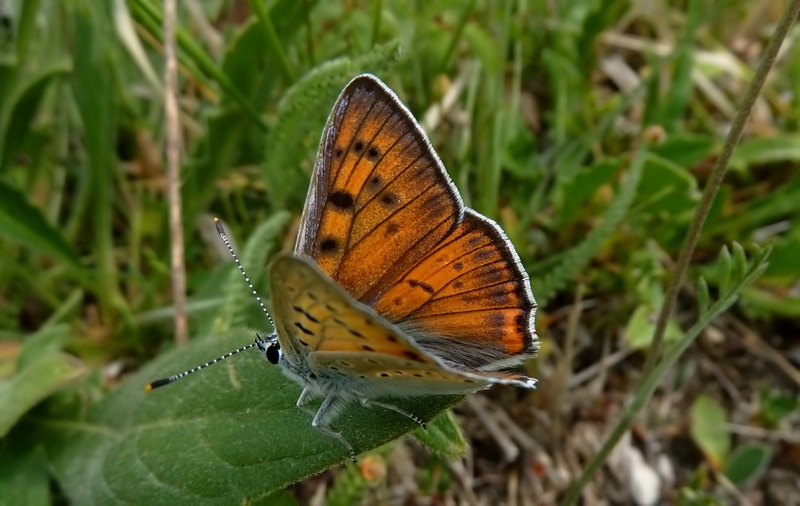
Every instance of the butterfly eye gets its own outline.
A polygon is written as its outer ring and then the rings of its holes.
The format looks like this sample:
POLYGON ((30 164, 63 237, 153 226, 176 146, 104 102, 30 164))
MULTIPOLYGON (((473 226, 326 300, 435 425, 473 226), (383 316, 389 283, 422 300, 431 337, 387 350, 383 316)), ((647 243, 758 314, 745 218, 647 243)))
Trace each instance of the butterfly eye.
POLYGON ((282 355, 281 353, 280 346, 277 342, 275 342, 268 345, 265 350, 265 355, 268 361, 276 366, 279 363, 282 355))

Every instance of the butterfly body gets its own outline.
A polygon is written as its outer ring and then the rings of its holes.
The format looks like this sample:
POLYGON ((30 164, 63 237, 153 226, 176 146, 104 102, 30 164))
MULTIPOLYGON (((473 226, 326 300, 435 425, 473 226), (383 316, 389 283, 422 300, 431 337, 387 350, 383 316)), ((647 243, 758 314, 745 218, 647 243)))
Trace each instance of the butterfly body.
POLYGON ((536 380, 506 371, 534 355, 539 348, 534 326, 535 303, 525 271, 511 243, 497 224, 466 206, 420 126, 392 91, 373 75, 361 75, 349 82, 334 106, 323 133, 293 256, 281 254, 269 268, 276 332, 260 345, 272 362, 280 363, 286 375, 305 388, 296 404, 304 410, 312 398, 323 398, 311 424, 346 446, 354 459, 354 450, 343 436, 329 427, 344 407, 352 400, 396 411, 424 425, 417 417, 379 399, 467 393, 498 383, 533 389, 536 380))

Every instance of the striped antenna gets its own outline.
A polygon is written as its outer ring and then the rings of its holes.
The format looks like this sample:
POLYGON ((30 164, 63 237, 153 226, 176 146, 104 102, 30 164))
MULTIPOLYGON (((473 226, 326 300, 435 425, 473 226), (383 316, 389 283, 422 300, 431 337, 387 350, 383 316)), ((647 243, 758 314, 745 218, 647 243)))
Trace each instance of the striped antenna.
POLYGON ((237 255, 234 250, 230 241, 220 220, 215 217, 214 221, 217 232, 234 260, 234 261, 245 280, 252 293, 255 297, 273 329, 276 328, 270 314, 259 295, 257 293, 249 277, 246 273, 237 255))
POLYGON ((262 351, 266 349, 268 342, 263 339, 257 334, 254 342, 238 349, 227 353, 215 359, 205 363, 169 377, 156 380, 148 384, 144 389, 148 391, 174 382, 196 372, 206 368, 234 355, 252 348, 257 347, 262 351))
MULTIPOLYGON (((169 384, 208 367, 234 355, 258 346, 260 351, 266 352, 271 343, 256 334, 256 338, 254 342, 203 364, 169 377, 156 380, 148 384, 144 389, 148 391, 169 384)), ((259 295, 257 293, 234 250, 230 241, 220 220, 215 217, 214 221, 217 232, 234 260, 238 268, 267 318, 271 326, 274 328, 274 323, 268 311, 259 295)), ((278 358, 275 358, 273 363, 277 363, 278 358)))

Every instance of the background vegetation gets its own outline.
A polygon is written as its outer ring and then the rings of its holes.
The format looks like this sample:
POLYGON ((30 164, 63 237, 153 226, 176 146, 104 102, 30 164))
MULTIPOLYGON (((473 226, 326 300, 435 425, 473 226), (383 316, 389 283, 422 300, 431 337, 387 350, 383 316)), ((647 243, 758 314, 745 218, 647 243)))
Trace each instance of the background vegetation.
MULTIPOLYGON (((183 159, 181 171, 190 344, 178 348, 174 341, 166 171, 162 7, 156 0, 0 0, 0 503, 313 503, 348 504, 361 500, 550 504, 562 499, 619 420, 642 404, 644 410, 582 492, 586 504, 664 501, 683 504, 742 502, 784 504, 799 496, 800 272, 800 51, 797 26, 791 30, 761 93, 710 212, 666 330, 666 352, 651 349, 655 321, 676 272, 676 261, 715 161, 785 4, 779 1, 649 2, 438 1, 421 2, 185 0, 178 12, 179 101, 183 159), (416 438, 383 446, 414 427, 389 415, 353 406, 336 425, 363 454, 359 466, 340 467, 284 488, 347 459, 341 446, 311 430, 308 417, 293 407, 300 390, 254 353, 243 354, 177 385, 145 394, 146 382, 198 364, 249 342, 268 326, 215 233, 211 217, 224 219, 258 291, 268 299, 265 270, 270 254, 292 246, 319 137, 331 105, 346 82, 360 72, 374 72, 399 94, 418 117, 470 206, 498 221, 512 238, 529 273, 540 306, 537 324, 544 347, 527 372, 541 379, 538 392, 496 388, 455 409, 466 442, 447 412, 416 438)), ((417 414, 428 419, 460 399, 436 398, 407 404, 417 414)))

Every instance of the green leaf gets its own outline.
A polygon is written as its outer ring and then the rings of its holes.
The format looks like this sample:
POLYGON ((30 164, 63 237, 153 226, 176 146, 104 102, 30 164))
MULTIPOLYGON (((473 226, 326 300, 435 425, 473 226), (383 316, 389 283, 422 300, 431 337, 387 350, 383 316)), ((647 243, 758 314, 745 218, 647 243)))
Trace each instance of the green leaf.
POLYGON ((497 71, 500 60, 498 56, 501 52, 496 38, 492 37, 482 28, 480 23, 469 22, 465 25, 463 33, 464 40, 470 45, 471 53, 475 55, 489 74, 493 73, 497 71))
POLYGON ((0 412, 0 437, 5 436, 14 425, 24 414, 41 401, 83 375, 86 371, 84 367, 71 356, 59 352, 40 356, 7 380, 0 382, 0 404, 3 408, 0 412))
POLYGON ((712 155, 716 142, 715 138, 709 135, 701 135, 696 133, 686 132, 677 132, 667 136, 663 143, 656 145, 651 148, 652 153, 663 159, 668 161, 677 166, 687 168, 699 163, 712 155))
POLYGON ((49 478, 41 453, 31 441, 26 440, 20 441, 17 437, 8 439, 0 450, 0 504, 7 505, 46 506, 53 504, 50 494, 49 478))
POLYGON ((560 203, 558 221, 561 227, 567 227, 572 221, 581 217, 587 203, 602 185, 607 184, 612 178, 620 166, 615 160, 605 160, 579 171, 572 180, 565 183, 559 192, 562 201, 560 203))
POLYGON ((35 251, 50 255, 77 270, 82 270, 81 262, 77 254, 69 243, 63 236, 60 230, 50 223, 39 209, 30 202, 25 194, 4 181, 0 179, 0 234, 10 240, 24 245, 35 251))
MULTIPOLYGON (((636 349, 643 349, 649 347, 652 342, 652 338, 654 334, 657 311, 651 306, 647 304, 641 304, 633 312, 624 331, 624 337, 629 346, 636 349)), ((669 319, 664 338, 666 342, 674 342, 682 337, 683 333, 679 325, 673 319, 669 319)))
POLYGON ((800 136, 796 133, 785 133, 769 137, 757 137, 748 139, 741 142, 734 152, 729 163, 731 169, 743 172, 753 166, 760 166, 782 162, 795 162, 800 161, 800 136))
POLYGON ((44 356, 52 354, 59 353, 70 336, 69 325, 59 325, 55 326, 42 328, 36 333, 26 338, 23 347, 17 360, 17 366, 19 370, 24 369, 44 356))
POLYGON ((419 428, 413 432, 414 437, 424 445, 434 452, 447 456, 456 457, 462 457, 467 453, 468 445, 458 424, 452 412, 446 411, 427 424, 427 429, 419 428))
MULTIPOLYGON (((191 367, 225 353, 241 343, 215 338, 197 341, 163 355, 130 378, 80 419, 56 419, 44 424, 46 450, 61 487, 72 503, 211 503, 242 504, 267 495, 301 479, 349 460, 348 452, 339 442, 312 428, 310 416, 295 406, 301 388, 256 353, 240 355, 176 383, 145 393, 144 388, 150 381, 191 367)), ((397 413, 352 403, 332 425, 361 453, 392 440, 416 427, 416 423, 397 413)), ((439 396, 396 404, 425 420, 458 402, 461 397, 439 396)))
POLYGON ((717 268, 719 290, 721 294, 728 294, 732 279, 732 258, 728 248, 725 244, 721 249, 720 253, 718 257, 717 268))
POLYGON ((733 275, 736 280, 742 279, 746 274, 748 266, 747 264, 747 260, 744 249, 739 243, 734 241, 731 245, 733 252, 733 275))
POLYGON ((697 284, 697 293, 698 309, 701 317, 707 313, 710 303, 710 297, 709 288, 707 283, 703 277, 700 277, 697 284))
POLYGON ((765 391, 762 391, 760 397, 760 409, 758 416, 762 426, 771 430, 778 430, 783 419, 797 412, 800 412, 800 397, 789 393, 765 391))
POLYGON ((89 163, 86 172, 92 207, 84 226, 92 235, 92 249, 98 270, 103 274, 96 278, 100 285, 92 287, 104 295, 99 300, 102 306, 113 306, 121 312, 126 313, 126 302, 119 292, 116 278, 117 268, 114 247, 113 207, 115 196, 115 175, 117 167, 116 149, 119 114, 118 88, 114 86, 117 40, 108 32, 112 22, 108 4, 85 0, 68 3, 73 15, 73 30, 75 35, 74 78, 72 89, 83 126, 83 138, 89 163))
POLYGON ((783 293, 774 293, 771 291, 748 286, 742 293, 743 302, 742 307, 747 313, 753 317, 771 317, 800 318, 800 297, 790 297, 783 293))
POLYGON ((800 223, 795 223, 793 229, 788 236, 771 238, 773 247, 773 252, 770 258, 770 264, 765 274, 766 277, 780 280, 790 286, 798 279, 800 279, 800 264, 797 260, 800 256, 800 223))
POLYGON ((668 132, 680 130, 683 123, 686 109, 692 94, 693 86, 692 71, 694 67, 696 33, 707 13, 707 7, 701 2, 690 2, 689 10, 683 26, 684 30, 677 43, 671 58, 674 68, 663 102, 661 123, 668 132))
POLYGON ((762 444, 754 443, 737 448, 733 453, 728 460, 724 475, 735 485, 741 488, 752 482, 762 475, 769 465, 772 459, 772 450, 769 446, 762 444))
POLYGON ((638 214, 642 212, 655 215, 668 216, 674 221, 679 219, 683 222, 688 222, 691 213, 699 200, 700 196, 697 186, 697 182, 687 169, 659 156, 650 155, 644 168, 636 203, 634 205, 638 214))
POLYGON ((699 395, 690 408, 690 434, 713 468, 719 471, 723 468, 730 450, 730 436, 727 430, 727 417, 725 411, 719 403, 707 395, 699 395))
POLYGON ((67 75, 67 69, 62 66, 58 66, 39 73, 34 77, 30 79, 17 90, 13 99, 12 103, 3 102, 3 108, 9 107, 9 115, 7 123, 0 125, 0 170, 8 166, 12 157, 23 144, 24 139, 31 129, 31 124, 38 110, 42 100, 51 83, 57 79, 67 75))

